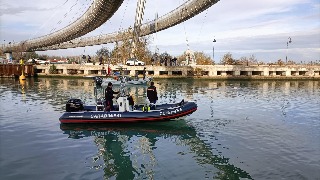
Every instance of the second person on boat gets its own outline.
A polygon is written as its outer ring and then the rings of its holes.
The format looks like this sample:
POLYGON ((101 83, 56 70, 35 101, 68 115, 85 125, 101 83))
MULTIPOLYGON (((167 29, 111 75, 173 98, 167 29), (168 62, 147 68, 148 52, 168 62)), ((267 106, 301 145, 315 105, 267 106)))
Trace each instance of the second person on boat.
POLYGON ((112 89, 113 85, 110 81, 108 84, 108 86, 105 90, 105 99, 106 99, 105 103, 104 107, 105 105, 105 110, 108 111, 114 111, 113 101, 113 97, 114 98, 116 97, 112 95, 115 94, 120 94, 120 92, 114 91, 112 89))

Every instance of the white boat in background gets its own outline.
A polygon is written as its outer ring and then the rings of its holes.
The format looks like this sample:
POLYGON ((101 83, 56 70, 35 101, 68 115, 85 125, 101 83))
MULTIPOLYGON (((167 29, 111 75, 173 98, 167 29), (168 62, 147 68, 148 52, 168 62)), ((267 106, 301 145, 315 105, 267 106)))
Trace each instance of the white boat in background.
POLYGON ((117 77, 116 79, 110 78, 103 78, 102 86, 108 86, 106 85, 110 82, 114 85, 121 85, 122 82, 125 86, 130 85, 145 85, 153 79, 152 77, 147 77, 144 79, 141 78, 137 79, 130 76, 115 76, 117 77))
POLYGON ((120 85, 118 86, 122 85, 126 86, 131 85, 147 85, 148 82, 152 81, 153 78, 151 77, 147 77, 144 79, 141 78, 137 79, 130 76, 124 76, 118 75, 120 76, 107 76, 107 79, 106 76, 85 76, 83 77, 88 77, 94 79, 96 83, 103 86, 107 86, 110 81, 114 86, 120 85))

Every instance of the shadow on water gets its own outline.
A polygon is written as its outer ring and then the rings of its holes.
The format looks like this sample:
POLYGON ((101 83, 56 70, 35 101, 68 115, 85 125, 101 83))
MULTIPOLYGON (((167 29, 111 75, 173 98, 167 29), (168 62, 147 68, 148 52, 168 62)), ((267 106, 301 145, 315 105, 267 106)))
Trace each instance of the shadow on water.
MULTIPOLYGON (((151 123, 108 124, 90 125, 83 124, 81 125, 60 124, 60 129, 72 139, 80 139, 89 137, 93 137, 95 145, 101 147, 93 158, 94 164, 99 158, 104 160, 99 164, 91 167, 98 170, 103 169, 105 178, 107 179, 112 177, 118 179, 133 179, 137 176, 145 176, 152 180, 156 176, 157 166, 160 166, 156 159, 163 159, 155 155, 154 151, 158 148, 162 148, 162 152, 171 149, 178 149, 180 146, 187 147, 189 152, 179 152, 180 155, 189 154, 193 154, 192 157, 199 166, 213 165, 215 169, 215 173, 213 178, 222 179, 252 179, 250 175, 245 171, 240 169, 229 163, 229 158, 221 156, 215 155, 210 151, 214 148, 199 138, 195 129, 187 124, 183 119, 178 121, 160 122, 155 125, 151 123), (157 142, 160 143, 162 139, 170 139, 174 142, 170 145, 174 147, 156 145, 157 142), (131 143, 135 144, 133 149, 128 148, 131 143), (139 149, 140 151, 134 150, 139 149)), ((184 162, 186 156, 183 161, 178 163, 184 164, 189 161, 184 162)), ((169 172, 166 176, 170 176, 169 172)), ((174 173, 170 175, 174 176, 174 173)))

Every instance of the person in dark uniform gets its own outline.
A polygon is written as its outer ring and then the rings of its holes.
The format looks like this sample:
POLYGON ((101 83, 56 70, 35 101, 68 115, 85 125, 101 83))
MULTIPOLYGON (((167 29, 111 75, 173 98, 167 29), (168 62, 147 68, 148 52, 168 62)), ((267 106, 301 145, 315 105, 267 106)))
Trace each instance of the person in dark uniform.
POLYGON ((86 56, 84 55, 82 56, 83 62, 84 64, 86 61, 86 56))
POLYGON ((139 78, 138 77, 138 71, 137 72, 136 70, 135 75, 137 82, 139 78))
POLYGON ((146 68, 144 68, 143 73, 143 81, 146 77, 146 68))
POLYGON ((101 55, 99 59, 100 64, 98 65, 103 65, 103 59, 101 55))
POLYGON ((113 85, 112 84, 110 81, 108 84, 108 86, 105 90, 105 100, 106 98, 105 105, 105 109, 108 110, 112 111, 114 110, 113 103, 113 98, 116 98, 112 95, 115 94, 120 94, 120 92, 116 92, 112 90, 113 85))
POLYGON ((152 86, 148 87, 147 92, 147 96, 150 102, 151 103, 155 104, 158 99, 156 87, 154 86, 154 82, 151 82, 151 85, 152 86))

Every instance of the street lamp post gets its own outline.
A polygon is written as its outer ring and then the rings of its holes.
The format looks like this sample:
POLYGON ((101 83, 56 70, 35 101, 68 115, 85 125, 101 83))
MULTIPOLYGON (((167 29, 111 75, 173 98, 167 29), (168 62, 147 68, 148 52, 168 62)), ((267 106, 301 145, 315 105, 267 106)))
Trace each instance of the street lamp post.
POLYGON ((286 63, 287 65, 287 60, 288 48, 288 44, 292 42, 290 37, 287 39, 290 41, 287 41, 287 48, 286 59, 286 63))
POLYGON ((213 43, 213 63, 214 61, 214 44, 216 41, 214 38, 213 43))

